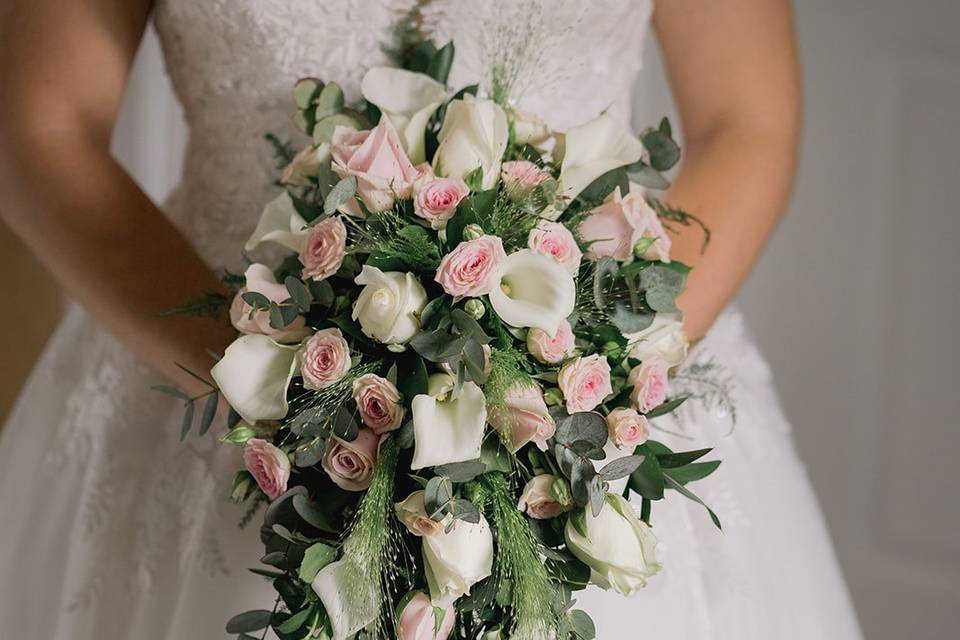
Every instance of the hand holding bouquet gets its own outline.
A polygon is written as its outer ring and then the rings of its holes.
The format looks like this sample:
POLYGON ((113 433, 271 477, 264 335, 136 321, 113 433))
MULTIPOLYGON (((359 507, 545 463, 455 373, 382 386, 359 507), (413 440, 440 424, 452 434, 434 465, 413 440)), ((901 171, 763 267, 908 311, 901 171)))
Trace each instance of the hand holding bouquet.
POLYGON ((593 638, 593 623, 573 606, 572 593, 591 583, 632 596, 659 570, 649 508, 669 487, 696 501, 685 485, 711 473, 719 462, 697 462, 708 450, 676 453, 650 438, 651 419, 675 410, 686 397, 670 394, 671 375, 688 349, 675 303, 690 269, 670 258, 669 224, 688 224, 692 218, 659 202, 650 190, 667 185, 661 174, 680 158, 667 121, 637 137, 607 114, 560 134, 535 117, 478 95, 476 85, 451 93, 445 85, 454 49, 421 42, 403 69, 371 68, 362 82, 363 102, 348 107, 338 85, 305 78, 295 86, 296 121, 312 141, 297 153, 273 138, 284 160, 281 195, 267 205, 246 250, 269 242, 290 252, 276 269, 255 262, 247 268, 229 314, 240 335, 211 372, 236 415, 223 442, 242 447, 245 466, 234 482, 234 499, 268 504, 260 534, 266 550, 258 573, 272 581, 280 597, 273 608, 239 614, 227 629, 242 636, 270 627, 282 638, 593 638), (639 513, 626 497, 639 496, 639 513))

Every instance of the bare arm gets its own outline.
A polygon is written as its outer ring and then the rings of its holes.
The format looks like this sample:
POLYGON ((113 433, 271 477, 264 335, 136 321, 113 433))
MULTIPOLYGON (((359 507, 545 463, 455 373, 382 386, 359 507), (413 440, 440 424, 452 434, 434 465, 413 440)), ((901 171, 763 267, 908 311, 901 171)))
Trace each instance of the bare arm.
POLYGON ((672 88, 679 108, 685 139, 685 157, 678 177, 663 199, 700 217, 711 231, 713 239, 701 256, 701 235, 695 227, 684 228, 674 239, 673 256, 695 267, 679 305, 684 311, 687 331, 694 339, 702 336, 727 304, 750 271, 779 219, 792 187, 800 125, 800 97, 797 59, 789 0, 665 0, 656 4, 654 20, 665 58, 672 88))
POLYGON ((175 361, 202 373, 212 362, 205 349, 223 349, 233 334, 227 322, 195 318, 157 318, 157 312, 222 288, 220 281, 180 234, 108 153, 109 141, 126 78, 151 7, 147 0, 4 0, 0 11, 0 214, 64 285, 100 322, 142 358, 186 388, 199 391, 195 383, 176 368, 175 361))

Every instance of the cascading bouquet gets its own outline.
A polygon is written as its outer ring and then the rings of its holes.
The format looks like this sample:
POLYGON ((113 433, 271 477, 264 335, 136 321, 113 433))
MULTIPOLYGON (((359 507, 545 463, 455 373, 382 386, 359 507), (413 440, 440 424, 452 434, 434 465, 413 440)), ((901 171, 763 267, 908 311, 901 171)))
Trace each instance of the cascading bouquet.
MULTIPOLYGON (((257 573, 272 580, 279 596, 273 610, 249 611, 231 619, 226 629, 243 637, 270 628, 281 638, 593 638, 595 629, 587 613, 572 608, 571 594, 591 584, 632 596, 658 571, 649 507, 669 488, 699 502, 685 485, 710 474, 720 462, 697 461, 710 450, 675 452, 649 438, 650 419, 674 411, 687 397, 670 395, 671 376, 688 350, 675 303, 690 268, 670 258, 669 225, 691 223, 691 216, 660 203, 648 189, 667 185, 661 174, 680 158, 667 121, 637 137, 607 114, 558 134, 536 117, 479 95, 476 85, 449 93, 446 84, 454 49, 423 42, 408 51, 402 68, 372 68, 362 80, 363 102, 348 108, 336 83, 304 78, 295 85, 296 121, 313 142, 299 152, 271 137, 284 162, 281 195, 267 205, 246 250, 271 242, 293 252, 276 268, 250 263, 229 312, 241 334, 211 371, 217 386, 199 423, 208 430, 220 393, 234 410, 223 442, 242 447, 245 467, 234 480, 233 499, 267 505, 260 534, 266 550, 257 573), (626 497, 640 496, 638 513, 626 497)), ((194 421, 191 400, 183 435, 194 421)))

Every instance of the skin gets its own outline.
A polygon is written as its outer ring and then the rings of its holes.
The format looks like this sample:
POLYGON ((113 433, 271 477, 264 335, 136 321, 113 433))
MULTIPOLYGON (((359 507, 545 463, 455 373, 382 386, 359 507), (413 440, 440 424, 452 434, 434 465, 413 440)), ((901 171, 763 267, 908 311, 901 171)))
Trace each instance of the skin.
MULTIPOLYGON (((109 142, 126 79, 149 14, 150 3, 127 0, 6 0, 0 7, 0 212, 3 218, 94 317, 140 357, 192 393, 207 390, 174 364, 205 373, 212 361, 206 350, 221 351, 235 335, 225 318, 157 318, 156 313, 222 287, 219 278, 109 154, 109 142)), ((680 110, 686 145, 683 167, 664 200, 698 215, 711 228, 713 239, 705 253, 700 254, 701 235, 695 228, 683 228, 674 240, 673 256, 696 267, 680 302, 691 337, 704 334, 749 272, 782 211, 792 183, 799 126, 799 92, 791 16, 787 0, 671 0, 657 4, 654 20, 680 110)))

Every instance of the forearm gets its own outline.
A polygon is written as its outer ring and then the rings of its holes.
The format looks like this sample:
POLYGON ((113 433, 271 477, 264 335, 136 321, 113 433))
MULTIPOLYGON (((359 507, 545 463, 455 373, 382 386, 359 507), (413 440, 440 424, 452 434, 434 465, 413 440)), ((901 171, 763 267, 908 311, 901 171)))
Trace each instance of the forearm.
POLYGON ((63 285, 106 328, 149 364, 189 390, 199 390, 196 382, 181 372, 176 363, 202 373, 213 363, 206 350, 222 350, 234 333, 225 318, 158 317, 157 312, 181 304, 207 292, 223 290, 222 284, 183 237, 97 141, 46 132, 35 136, 10 130, 0 138, 0 212, 63 285))
POLYGON ((693 340, 702 337, 727 305, 749 273, 776 225, 789 197, 796 163, 794 134, 788 129, 766 131, 748 126, 727 126, 697 138, 687 140, 686 154, 679 175, 664 197, 666 203, 696 215, 710 231, 710 243, 703 249, 704 235, 697 226, 672 225, 678 232, 673 238, 672 257, 693 266, 686 290, 677 302, 684 313, 687 332, 693 340))

